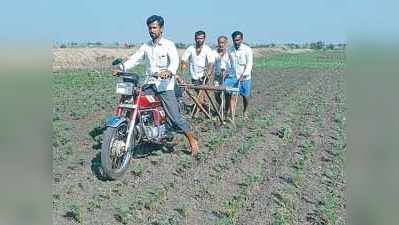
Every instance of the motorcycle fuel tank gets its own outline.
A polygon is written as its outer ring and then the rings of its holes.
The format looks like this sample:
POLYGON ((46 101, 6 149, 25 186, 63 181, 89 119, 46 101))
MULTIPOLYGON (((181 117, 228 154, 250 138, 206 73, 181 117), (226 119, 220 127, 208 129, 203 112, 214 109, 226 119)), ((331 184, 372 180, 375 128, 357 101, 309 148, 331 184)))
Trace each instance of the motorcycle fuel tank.
POLYGON ((158 97, 150 95, 145 95, 147 96, 140 96, 138 100, 138 104, 140 109, 151 108, 155 108, 161 105, 158 97))

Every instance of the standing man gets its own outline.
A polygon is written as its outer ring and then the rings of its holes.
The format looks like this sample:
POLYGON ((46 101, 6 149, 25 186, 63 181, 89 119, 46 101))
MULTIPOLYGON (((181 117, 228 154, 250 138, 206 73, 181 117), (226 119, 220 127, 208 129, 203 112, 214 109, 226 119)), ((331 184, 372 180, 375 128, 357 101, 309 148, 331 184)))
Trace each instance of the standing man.
POLYGON ((238 81, 240 92, 241 97, 242 95, 243 101, 243 115, 244 119, 248 119, 248 114, 247 110, 251 93, 251 74, 253 62, 253 53, 251 48, 243 43, 243 33, 239 31, 232 32, 232 38, 234 46, 230 51, 231 57, 232 55, 233 65, 238 81))
MULTIPOLYGON (((173 42, 162 37, 164 22, 163 18, 161 16, 153 15, 148 18, 146 22, 152 40, 142 45, 139 50, 128 59, 125 63, 125 70, 132 68, 137 65, 138 65, 141 60, 145 60, 146 70, 146 83, 152 85, 160 99, 167 116, 169 124, 179 132, 185 135, 190 145, 193 157, 198 154, 198 144, 191 131, 188 124, 180 114, 174 90, 176 72, 179 65, 179 59, 176 47, 173 42), (155 74, 159 74, 160 79, 151 76, 155 74)), ((115 75, 118 71, 114 71, 115 75)))
MULTIPOLYGON (((217 39, 217 47, 214 53, 215 57, 214 68, 214 82, 215 86, 224 85, 229 87, 233 87, 237 80, 236 80, 234 71, 232 67, 232 58, 228 51, 228 38, 225 36, 219 36, 217 39), (233 78, 233 82, 229 81, 233 78)), ((225 108, 227 108, 227 114, 231 113, 234 108, 234 102, 232 102, 231 93, 226 93, 226 99, 225 108)), ((221 104, 221 91, 215 93, 215 98, 219 105, 221 104)))
POLYGON ((195 42, 195 46, 192 45, 187 48, 182 57, 181 68, 183 73, 185 71, 187 64, 189 64, 191 77, 191 80, 194 85, 200 85, 204 84, 204 79, 206 79, 206 76, 211 74, 212 70, 213 70, 214 56, 210 47, 205 44, 206 35, 204 31, 201 30, 196 32, 194 36, 195 42))

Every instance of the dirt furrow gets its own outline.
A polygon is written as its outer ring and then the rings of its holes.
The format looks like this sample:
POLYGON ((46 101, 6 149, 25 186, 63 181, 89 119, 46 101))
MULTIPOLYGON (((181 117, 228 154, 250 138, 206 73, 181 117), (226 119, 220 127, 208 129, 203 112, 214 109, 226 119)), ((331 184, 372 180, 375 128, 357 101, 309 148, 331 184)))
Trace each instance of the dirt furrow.
MULTIPOLYGON (((219 204, 238 189, 232 184, 237 183, 240 176, 238 176, 233 166, 228 165, 239 144, 244 141, 243 138, 236 138, 238 137, 244 137, 249 131, 247 127, 255 126, 252 124, 248 124, 242 128, 238 135, 229 139, 227 143, 223 144, 221 149, 218 149, 206 162, 186 171, 183 176, 175 180, 174 188, 168 191, 167 198, 172 199, 162 208, 169 209, 181 202, 192 202, 186 204, 191 205, 189 211, 193 212, 191 218, 203 218, 212 217, 209 211, 210 206, 219 204), (228 170, 222 173, 221 170, 228 170)), ((272 105, 281 100, 282 97, 287 98, 286 94, 281 96, 276 96, 273 101, 271 101, 263 105, 266 108, 270 109, 272 105)), ((300 78, 293 76, 292 84, 303 84, 307 80, 300 76, 300 78)), ((193 220, 190 224, 203 224, 198 221, 193 220)), ((278 87, 268 87, 273 91, 276 88, 275 90, 282 90, 278 87)), ((290 89, 288 84, 283 85, 289 88, 289 91, 297 91, 294 89, 290 89)), ((264 114, 265 110, 259 110, 264 114)), ((281 79, 277 75, 276 79, 281 79)), ((261 95, 259 99, 263 101, 261 95)), ((266 142, 261 141, 262 145, 266 142)), ((263 115, 255 115, 259 116, 263 115)))
MULTIPOLYGON (((293 150, 297 148, 298 140, 293 140, 292 144, 284 145, 284 143, 280 143, 279 151, 280 155, 276 155, 276 161, 281 162, 277 164, 270 163, 271 167, 276 167, 269 170, 269 173, 266 174, 267 178, 258 191, 253 193, 252 194, 249 201, 250 203, 248 207, 240 213, 238 224, 272 224, 276 221, 275 208, 275 203, 282 200, 279 191, 282 185, 295 185, 294 175, 290 175, 293 158, 291 157, 296 154, 293 150)), ((317 77, 311 81, 313 84, 308 86, 309 89, 314 88, 310 95, 317 95, 317 87, 320 88, 320 82, 316 79, 320 79, 317 77)), ((299 127, 292 127, 294 135, 303 135, 303 132, 296 131, 299 127)), ((295 113, 291 115, 297 116, 301 121, 301 115, 295 113)), ((306 120, 302 122, 306 126, 306 120)), ((305 118, 309 120, 310 118, 305 118)))
MULTIPOLYGON (((187 171, 184 176, 175 180, 174 188, 168 191, 167 196, 168 200, 163 208, 170 209, 182 202, 186 202, 185 208, 192 212, 191 218, 197 218, 201 221, 192 220, 190 224, 206 224, 204 218, 213 217, 212 211, 208 210, 213 206, 221 205, 222 202, 237 191, 237 184, 242 176, 238 176, 236 169, 241 167, 242 162, 237 166, 229 164, 237 149, 237 144, 247 141, 240 139, 234 141, 234 137, 232 142, 224 144, 222 149, 218 150, 212 157, 212 159, 207 162, 187 171)), ((302 85, 305 90, 306 79, 302 76, 292 76, 290 82, 296 86, 302 85)), ((288 94, 276 97, 266 105, 263 106, 270 111, 270 107, 282 98, 287 98, 288 94)), ((263 116, 267 111, 260 109, 257 116, 253 114, 254 118, 263 116)), ((262 146, 267 145, 267 140, 273 136, 268 135, 267 139, 258 141, 262 146)), ((297 89, 291 89, 289 85, 285 84, 289 92, 297 92, 297 89)), ((250 131, 244 127, 242 134, 243 136, 250 131)), ((250 123, 245 127, 256 127, 256 124, 250 123)), ((252 165, 245 160, 244 165, 252 165)), ((263 133, 267 133, 271 131, 264 130, 263 133)), ((275 90, 282 89, 277 86, 275 90)), ((273 90, 272 86, 269 90, 273 90)), ((259 99, 263 99, 261 96, 259 99)), ((168 214, 174 214, 170 212, 168 214)), ((254 148, 259 148, 259 146, 254 148)))
POLYGON ((61 109, 66 123, 58 126, 66 130, 59 139, 62 145, 55 149, 56 155, 54 166, 53 216, 55 224, 162 224, 188 224, 192 225, 211 224, 322 224, 337 215, 336 223, 341 225, 345 221, 342 195, 345 181, 340 166, 344 146, 342 125, 341 88, 336 87, 341 84, 335 76, 324 70, 304 69, 286 69, 282 70, 256 70, 253 75, 253 93, 250 104, 250 118, 247 122, 241 119, 241 98, 237 112, 238 117, 236 126, 215 127, 213 122, 197 120, 191 121, 200 142, 200 158, 194 161, 187 150, 188 146, 182 135, 180 144, 173 149, 155 145, 139 148, 131 162, 131 167, 120 181, 107 181, 101 177, 99 149, 103 130, 103 117, 109 113, 104 110, 86 117, 86 111, 77 111, 78 115, 69 117, 69 109, 61 109), (74 145, 63 144, 64 139, 74 145))
MULTIPOLYGON (((133 170, 125 176, 122 181, 114 182, 104 182, 93 177, 98 171, 99 163, 99 156, 97 152, 91 160, 91 165, 86 158, 76 159, 67 169, 63 175, 57 178, 57 184, 55 188, 55 193, 63 193, 63 195, 58 194, 56 198, 65 202, 72 202, 79 201, 79 206, 83 212, 94 202, 98 201, 100 206, 101 210, 92 210, 85 220, 95 223, 100 222, 104 219, 109 220, 114 216, 108 214, 107 219, 100 211, 115 211, 114 203, 122 202, 126 195, 131 195, 129 189, 135 193, 146 193, 147 189, 174 182, 175 178, 175 173, 178 166, 177 163, 180 158, 179 154, 163 154, 158 151, 151 151, 143 154, 144 159, 133 159, 133 170), (136 171, 135 165, 141 165, 142 171, 136 171), (77 199, 86 199, 83 202, 77 199)), ((226 158, 224 151, 219 151, 214 154, 204 167, 210 167, 221 159, 226 158)), ((64 217, 70 206, 73 203, 58 207, 65 208, 59 211, 58 217, 64 217)), ((181 178, 184 182, 190 176, 188 172, 186 175, 181 178)), ((85 146, 82 151, 90 152, 92 149, 85 146)), ((178 146, 178 151, 184 148, 184 146, 178 146)), ((276 76, 272 78, 278 79, 280 77, 276 76)), ((273 86, 268 88, 273 91, 273 86)), ((68 223, 72 221, 64 220, 68 223)))

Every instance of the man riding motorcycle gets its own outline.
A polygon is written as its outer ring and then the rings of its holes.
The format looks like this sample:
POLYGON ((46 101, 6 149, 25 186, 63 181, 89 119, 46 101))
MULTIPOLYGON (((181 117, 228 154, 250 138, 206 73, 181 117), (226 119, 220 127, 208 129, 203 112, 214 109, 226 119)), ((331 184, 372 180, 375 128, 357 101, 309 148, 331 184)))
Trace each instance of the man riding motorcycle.
POLYGON ((139 64, 141 60, 145 59, 146 69, 146 82, 160 98, 162 106, 164 109, 169 123, 171 127, 175 128, 176 132, 183 133, 189 142, 193 156, 197 155, 199 150, 197 141, 194 136, 187 123, 180 113, 174 90, 176 78, 176 74, 179 64, 179 57, 174 43, 173 42, 162 37, 164 22, 163 18, 161 16, 153 15, 148 18, 146 22, 152 40, 147 43, 144 43, 135 54, 134 54, 124 63, 124 67, 120 66, 120 70, 114 70, 112 75, 116 75, 123 70, 127 70, 139 64), (157 77, 152 76, 157 73, 157 77))

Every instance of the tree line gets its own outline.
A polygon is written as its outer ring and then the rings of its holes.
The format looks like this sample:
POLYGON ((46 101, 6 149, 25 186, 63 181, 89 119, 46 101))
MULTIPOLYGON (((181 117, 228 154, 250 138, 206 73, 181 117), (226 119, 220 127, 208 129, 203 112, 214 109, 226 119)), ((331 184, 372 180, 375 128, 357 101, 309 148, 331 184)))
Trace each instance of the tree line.
MULTIPOLYGON (((263 44, 248 44, 254 48, 269 48, 280 47, 292 49, 313 49, 317 50, 328 49, 332 50, 335 49, 346 49, 346 43, 327 43, 323 41, 316 41, 318 42, 296 43, 291 43, 277 44, 273 43, 263 44)), ((98 42, 81 42, 83 43, 74 42, 56 43, 52 46, 55 48, 77 48, 92 47, 113 48, 130 48, 139 47, 142 43, 136 43, 122 42, 124 43, 119 42, 107 43, 96 41, 98 42)), ((175 44, 177 48, 182 49, 187 48, 190 44, 180 42, 176 42, 175 44)), ((216 47, 215 44, 209 44, 212 48, 216 47)))

